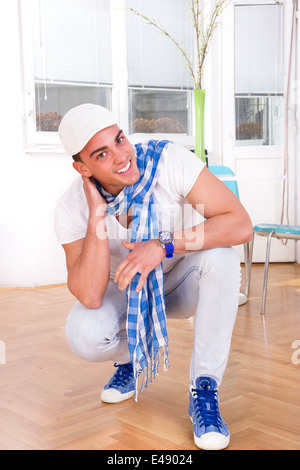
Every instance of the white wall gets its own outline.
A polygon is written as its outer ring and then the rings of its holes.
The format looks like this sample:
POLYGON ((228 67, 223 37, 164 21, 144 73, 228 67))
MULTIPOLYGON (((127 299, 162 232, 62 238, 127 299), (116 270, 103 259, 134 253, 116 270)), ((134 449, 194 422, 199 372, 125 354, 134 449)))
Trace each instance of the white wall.
POLYGON ((20 57, 19 30, 17 0, 5 0, 1 2, 0 29, 1 70, 0 79, 0 92, 1 114, 0 120, 1 152, 0 156, 1 166, 0 200, 1 227, 0 236, 0 286, 30 286, 62 283, 66 281, 65 260, 63 250, 57 242, 53 227, 53 217, 56 200, 74 178, 76 174, 72 167, 71 159, 65 155, 51 155, 25 154, 23 150, 22 117, 23 113, 22 100, 22 79, 20 57))

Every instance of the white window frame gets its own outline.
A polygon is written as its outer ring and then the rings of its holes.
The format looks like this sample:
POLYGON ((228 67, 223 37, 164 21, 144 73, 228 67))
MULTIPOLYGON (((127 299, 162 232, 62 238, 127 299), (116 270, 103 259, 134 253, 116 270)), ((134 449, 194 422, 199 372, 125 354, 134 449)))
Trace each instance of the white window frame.
MULTIPOLYGON (((113 83, 111 97, 112 103, 112 110, 118 118, 119 125, 128 136, 133 144, 144 139, 153 138, 153 139, 160 138, 168 139, 192 149, 194 148, 194 137, 183 134, 139 134, 129 135, 128 90, 127 47, 126 34, 126 17, 127 13, 126 4, 126 0, 112 0, 111 12, 112 50, 113 83)), ((36 111, 33 54, 31 41, 28 0, 18 0, 18 6, 20 14, 21 44, 21 51, 23 75, 23 111, 24 149, 25 153, 65 153, 62 146, 57 132, 36 132, 36 111)), ((191 115, 192 123, 195 118, 191 115)))

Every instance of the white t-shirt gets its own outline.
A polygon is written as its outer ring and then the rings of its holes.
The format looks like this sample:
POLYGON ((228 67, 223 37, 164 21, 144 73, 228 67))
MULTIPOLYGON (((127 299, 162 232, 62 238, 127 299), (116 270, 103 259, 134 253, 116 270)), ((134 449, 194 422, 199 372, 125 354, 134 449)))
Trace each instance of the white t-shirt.
MULTIPOLYGON (((159 230, 167 230, 173 232, 180 229, 190 227, 203 220, 187 201, 186 197, 192 188, 197 178, 205 165, 196 155, 183 147, 170 143, 164 149, 161 156, 160 173, 153 191, 153 195, 158 221, 159 230)), ((82 178, 79 176, 57 202, 55 217, 55 230, 60 244, 67 244, 86 237, 89 214, 89 208, 83 188, 82 178)), ((119 263, 128 255, 128 250, 123 247, 122 240, 130 241, 130 229, 121 225, 114 215, 106 214, 106 225, 109 242, 111 270, 110 275, 112 279, 119 263)), ((164 258, 163 267, 165 272, 169 271, 178 261, 181 256, 175 254, 173 258, 164 258)))

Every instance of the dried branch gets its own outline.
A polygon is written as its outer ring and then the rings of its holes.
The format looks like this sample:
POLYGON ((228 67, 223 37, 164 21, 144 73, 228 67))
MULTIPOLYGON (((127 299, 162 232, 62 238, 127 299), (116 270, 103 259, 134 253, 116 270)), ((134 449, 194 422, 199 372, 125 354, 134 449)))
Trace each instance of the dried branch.
POLYGON ((195 89, 202 89, 202 79, 205 60, 213 34, 219 23, 220 16, 224 8, 229 4, 231 0, 215 0, 215 3, 207 22, 205 19, 200 7, 200 0, 186 0, 190 15, 192 20, 195 37, 197 57, 196 58, 196 65, 195 70, 192 61, 191 56, 187 49, 176 40, 165 28, 160 21, 149 17, 131 8, 128 9, 136 15, 140 17, 148 24, 153 26, 162 34, 169 38, 180 52, 184 58, 186 66, 193 79, 195 89))
POLYGON ((162 34, 169 38, 179 50, 185 60, 188 70, 193 78, 194 82, 195 81, 195 77, 192 64, 192 61, 189 53, 184 46, 179 44, 177 40, 170 34, 168 32, 163 26, 159 20, 156 20, 152 18, 147 17, 143 14, 131 8, 129 8, 130 11, 145 20, 146 23, 153 26, 162 34))

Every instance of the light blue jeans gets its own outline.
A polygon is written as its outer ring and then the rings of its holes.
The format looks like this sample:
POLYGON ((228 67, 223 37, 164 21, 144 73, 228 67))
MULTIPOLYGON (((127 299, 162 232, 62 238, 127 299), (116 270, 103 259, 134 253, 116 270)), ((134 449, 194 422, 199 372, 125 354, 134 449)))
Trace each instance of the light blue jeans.
MULTIPOLYGON (((217 248, 191 253, 184 255, 171 271, 165 274, 165 287, 166 309, 167 318, 186 318, 194 315, 194 327, 193 350, 190 368, 190 380, 193 385, 198 376, 211 376, 220 385, 225 371, 230 350, 231 339, 238 308, 241 274, 239 258, 233 248, 217 248)), ((126 328, 126 293, 119 290, 114 282, 110 281, 101 306, 97 309, 88 309, 78 302, 73 307, 68 317, 66 325, 66 336, 73 352, 81 358, 88 361, 112 361, 121 364, 130 361, 129 355, 126 328)))

